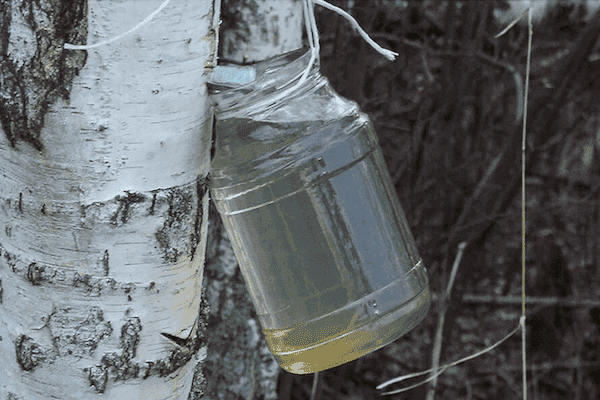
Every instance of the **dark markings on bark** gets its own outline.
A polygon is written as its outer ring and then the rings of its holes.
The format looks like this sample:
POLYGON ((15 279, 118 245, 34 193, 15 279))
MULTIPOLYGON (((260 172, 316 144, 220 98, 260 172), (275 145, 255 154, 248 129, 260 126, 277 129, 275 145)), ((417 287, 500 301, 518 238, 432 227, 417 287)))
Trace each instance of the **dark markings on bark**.
POLYGON ((55 309, 49 317, 46 325, 49 329, 51 335, 55 350, 60 356, 65 356, 69 355, 80 357, 93 354, 98 346, 100 341, 112 334, 113 330, 110 321, 104 321, 103 310, 96 306, 82 308, 72 307, 55 309))
POLYGON ((142 327, 139 317, 133 317, 128 319, 121 329, 120 345, 121 349, 120 352, 112 352, 104 354, 99 365, 83 369, 88 375, 89 381, 97 393, 103 393, 106 389, 109 379, 116 381, 122 380, 126 380, 138 377, 140 370, 139 365, 131 360, 136 356, 137 347, 139 344, 142 327))
POLYGON ((45 359, 45 355, 41 348, 35 342, 32 338, 24 335, 20 335, 15 344, 16 356, 17 361, 21 368, 26 371, 33 371, 35 367, 42 363, 45 359))
MULTIPOLYGON (((210 158, 211 162, 212 162, 216 153, 216 130, 217 132, 216 125, 216 118, 214 114, 214 112, 211 118, 212 118, 211 131, 212 131, 211 136, 211 147, 210 158)), ((209 177, 206 178, 209 179, 209 177)))
POLYGON ((194 229, 191 234, 190 245, 190 259, 193 260, 197 247, 201 243, 202 235, 201 229, 204 216, 203 215, 203 208, 202 203, 208 189, 208 185, 210 178, 208 175, 207 177, 203 179, 200 177, 197 178, 196 186, 197 204, 196 215, 194 223, 194 229))
POLYGON ((179 345, 168 354, 164 359, 148 361, 138 363, 133 361, 139 344, 142 327, 140 319, 136 317, 129 318, 127 322, 121 329, 121 351, 108 353, 102 357, 101 364, 90 368, 85 368, 84 372, 88 374, 89 381, 97 393, 103 393, 111 380, 115 381, 138 378, 146 379, 152 376, 164 377, 171 374, 189 362, 197 353, 201 347, 206 345, 206 323, 209 312, 205 296, 202 296, 198 326, 194 335, 187 339, 179 340, 179 345))
POLYGON ((116 199, 118 203, 118 207, 116 213, 111 217, 111 221, 113 225, 117 225, 119 221, 119 214, 120 216, 120 222, 124 224, 127 223, 130 217, 130 209, 133 204, 137 203, 141 203, 145 201, 145 196, 139 193, 126 192, 126 196, 117 196, 116 199))
POLYGON ((145 378, 157 375, 161 377, 164 377, 174 372, 186 364, 197 352, 199 348, 197 345, 198 341, 194 340, 189 342, 188 346, 178 348, 170 352, 169 356, 155 362, 146 362, 145 364, 143 376, 145 378))
POLYGON ((44 266, 38 264, 34 262, 29 264, 27 272, 27 279, 32 285, 37 286, 41 284, 44 280, 44 274, 45 270, 44 266))
POLYGON ((128 320, 127 323, 122 326, 121 331, 121 346, 123 350, 123 355, 130 359, 134 358, 136 355, 137 347, 139 343, 140 339, 139 334, 142 329, 141 320, 137 317, 133 317, 128 320))
POLYGON ((170 334, 162 333, 164 337, 174 342, 177 346, 170 352, 169 356, 164 359, 156 361, 147 361, 143 369, 143 373, 142 377, 145 379, 151 376, 156 375, 163 377, 172 373, 183 366, 188 363, 191 358, 197 353, 202 346, 206 345, 206 320, 208 317, 208 306, 203 297, 200 307, 200 312, 196 322, 198 325, 189 338, 180 338, 170 334))
POLYGON ((23 214, 22 205, 22 193, 19 193, 18 208, 20 213, 23 214))
POLYGON ((124 293, 128 295, 128 297, 130 297, 130 293, 134 291, 135 291, 136 287, 135 284, 131 283, 125 283, 123 286, 122 291, 123 289, 124 293))
POLYGON ((19 396, 11 392, 9 392, 7 398, 7 400, 21 400, 23 399, 19 396))
POLYGON ((92 291, 94 288, 94 282, 93 277, 87 274, 80 274, 76 271, 74 275, 73 286, 76 287, 82 288, 88 291, 92 291))
MULTIPOLYGON (((250 35, 250 23, 247 18, 242 12, 242 10, 259 10, 255 0, 224 0, 221 4, 221 10, 220 17, 221 21, 220 28, 221 32, 234 32, 233 38, 227 44, 220 40, 218 53, 220 59, 223 54, 229 54, 233 53, 232 49, 235 43, 248 43, 250 35), (223 48, 227 45, 227 49, 223 48)), ((251 19, 255 21, 256 15, 251 19)))
POLYGON ((102 259, 102 266, 104 271, 104 275, 107 276, 109 275, 109 254, 108 250, 105 250, 102 259))
POLYGON ((0 243, 0 249, 4 260, 0 261, 0 269, 5 264, 11 268, 12 272, 24 279, 37 286, 43 284, 50 285, 69 286, 81 289, 95 296, 98 296, 108 292, 121 291, 125 294, 128 294, 136 289, 135 284, 128 282, 117 282, 111 278, 85 274, 81 274, 70 269, 58 268, 52 265, 40 263, 27 263, 21 260, 15 255, 5 250, 0 243))
POLYGON ((6 261, 7 265, 11 268, 12 272, 15 272, 16 262, 16 258, 14 255, 7 251, 4 251, 3 254, 6 261))
POLYGON ((8 223, 5 227, 5 232, 8 238, 11 238, 12 236, 12 228, 8 223))
MULTIPOLYGON (((4 303, 3 302, 3 293, 2 280, 0 277, 0 304, 4 303)), ((1 336, 0 339, 1 341, 1 336)))
MULTIPOLYGON (((214 259, 219 256, 219 245, 222 234, 221 232, 222 228, 222 222, 219 214, 213 202, 209 202, 209 212, 207 218, 209 219, 208 223, 207 236, 207 241, 205 259, 205 265, 211 264, 214 259)), ((206 267, 205 266, 205 276, 209 276, 207 274, 206 267)))
POLYGON ((106 389, 107 384, 108 380, 108 374, 107 370, 97 366, 94 366, 88 369, 88 378, 90 382, 90 385, 94 387, 95 391, 98 393, 103 393, 106 389))
POLYGON ((42 205, 41 212, 43 215, 46 215, 46 210, 45 203, 42 205))
POLYGON ((108 373, 108 377, 114 381, 127 380, 135 378, 139 375, 139 365, 127 358, 126 353, 112 352, 104 355, 102 359, 100 368, 102 368, 108 373))
MULTIPOLYGON (((199 311, 198 326, 196 334, 198 343, 197 348, 199 349, 204 346, 207 346, 208 340, 207 334, 208 330, 208 323, 210 315, 210 306, 207 298, 206 291, 206 287, 204 284, 201 291, 201 301, 199 311)), ((203 367, 199 363, 196 368, 197 369, 195 373, 196 377, 198 374, 202 375, 203 371, 203 367)), ((206 382, 204 382, 204 386, 202 387, 202 391, 204 391, 206 387, 206 382)))
POLYGON ((43 146, 40 135, 49 106, 60 97, 68 102, 73 79, 85 65, 87 55, 85 51, 64 50, 64 42, 79 44, 86 44, 88 26, 87 13, 87 0, 38 0, 34 1, 12 0, 3 0, 0 14, 0 122, 7 137, 13 147, 21 140, 29 143, 38 150, 42 150, 43 146), (16 34, 11 38, 11 32, 16 34))
POLYGON ((170 246, 169 238, 165 228, 161 228, 154 234, 160 246, 163 250, 164 254, 164 258, 166 261, 173 262, 177 261, 178 253, 177 249, 170 246))
MULTIPOLYGON (((141 193, 126 192, 110 201, 104 203, 98 202, 80 206, 80 227, 87 229, 95 229, 97 222, 98 216, 108 212, 110 216, 109 221, 112 226, 120 226, 134 219, 136 215, 143 214, 143 217, 154 215, 163 219, 162 224, 154 233, 154 239, 166 262, 176 262, 183 255, 189 255, 190 259, 194 257, 197 247, 202 241, 202 201, 208 189, 208 177, 198 177, 194 183, 186 186, 141 193)), ((103 269, 101 261, 99 267, 103 269)))
POLYGON ((97 393, 103 393, 106 389, 109 379, 116 381, 136 378, 139 374, 140 368, 138 364, 132 361, 136 354, 140 339, 140 333, 142 329, 141 320, 137 317, 133 317, 128 319, 121 329, 120 346, 122 351, 118 352, 112 352, 104 354, 99 365, 83 369, 88 375, 89 381, 97 393))
POLYGON ((157 195, 158 194, 154 193, 153 194, 151 205, 148 211, 149 216, 150 215, 154 215, 155 211, 155 208, 157 195))
POLYGON ((166 218, 162 227, 155 232, 155 237, 163 251, 165 261, 172 262, 176 262, 182 249, 187 247, 184 240, 187 239, 187 231, 191 213, 193 208, 193 188, 189 187, 183 188, 175 188, 168 191, 167 198, 168 208, 166 218), (183 241, 184 236, 186 237, 183 241))

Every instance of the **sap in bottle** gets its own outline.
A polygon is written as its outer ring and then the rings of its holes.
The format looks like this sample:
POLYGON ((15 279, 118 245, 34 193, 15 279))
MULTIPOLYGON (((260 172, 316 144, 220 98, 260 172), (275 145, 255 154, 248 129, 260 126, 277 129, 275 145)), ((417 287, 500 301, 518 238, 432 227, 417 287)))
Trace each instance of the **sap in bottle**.
POLYGON ((307 67, 309 53, 294 52, 246 67, 243 77, 251 77, 247 83, 235 82, 236 66, 224 81, 213 82, 210 87, 216 110, 215 130, 216 140, 211 176, 211 193, 230 239, 270 348, 282 368, 293 373, 313 373, 348 362, 390 343, 416 326, 425 316, 430 302, 427 276, 380 151, 377 138, 368 117, 360 112, 356 104, 337 95, 315 66, 302 86, 283 99, 271 100, 307 67))

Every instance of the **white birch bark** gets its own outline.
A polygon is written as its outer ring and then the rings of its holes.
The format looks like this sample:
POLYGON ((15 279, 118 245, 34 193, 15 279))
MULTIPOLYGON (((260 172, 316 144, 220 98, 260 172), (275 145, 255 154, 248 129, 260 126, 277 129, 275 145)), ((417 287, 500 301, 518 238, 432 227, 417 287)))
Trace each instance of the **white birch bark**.
POLYGON ((285 53, 302 47, 302 31, 304 24, 301 0, 222 0, 222 17, 223 21, 220 40, 220 58, 241 63, 247 63, 260 61, 270 57, 285 53))
MULTIPOLYGON (((84 51, 62 49, 64 41, 87 32, 87 44, 97 43, 128 31, 161 5, 162 0, 93 0, 76 2, 55 0, 39 1, 14 0, 2 2, 2 81, 1 90, 3 131, 0 135, 0 399, 188 399, 195 366, 207 351, 197 329, 207 228, 208 198, 206 194, 211 126, 207 108, 205 81, 215 55, 215 0, 172 1, 150 21, 132 34, 106 45, 84 51), (87 5, 77 34, 66 34, 51 19, 49 10, 74 3, 87 5), (78 62, 80 73, 64 85, 60 94, 48 97, 46 112, 38 112, 40 92, 33 82, 43 86, 60 79, 78 62), (16 75, 31 66, 31 75, 16 75), (18 78, 8 85, 10 72, 18 78)), ((62 8, 52 18, 61 18, 62 8)))

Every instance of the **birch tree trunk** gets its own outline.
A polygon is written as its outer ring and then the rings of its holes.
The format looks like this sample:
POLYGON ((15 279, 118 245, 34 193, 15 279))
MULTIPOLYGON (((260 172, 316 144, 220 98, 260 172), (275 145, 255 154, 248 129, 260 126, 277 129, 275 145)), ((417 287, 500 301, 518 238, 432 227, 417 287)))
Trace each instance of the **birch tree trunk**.
POLYGON ((261 61, 274 56, 298 49, 302 47, 302 34, 304 25, 302 0, 222 0, 222 22, 219 43, 219 59, 234 62, 241 64, 261 61))
MULTIPOLYGON (((218 399, 271 400, 277 399, 277 384, 280 368, 269 350, 253 305, 249 296, 230 242, 222 227, 215 206, 210 204, 209 240, 205 276, 206 299, 210 305, 210 316, 208 320, 208 354, 204 368, 206 383, 205 399, 218 399)), ((302 47, 303 14, 301 0, 223 0, 219 59, 240 63, 255 62, 302 47)))
POLYGON ((0 135, 0 399, 188 399, 196 365, 206 353, 200 313, 200 293, 207 232, 210 124, 205 83, 207 73, 215 62, 218 0, 172 1, 144 26, 120 39, 89 50, 64 50, 64 43, 95 44, 128 31, 159 7, 163 0, 1 0, 0 5, 0 120, 3 131, 0 135))

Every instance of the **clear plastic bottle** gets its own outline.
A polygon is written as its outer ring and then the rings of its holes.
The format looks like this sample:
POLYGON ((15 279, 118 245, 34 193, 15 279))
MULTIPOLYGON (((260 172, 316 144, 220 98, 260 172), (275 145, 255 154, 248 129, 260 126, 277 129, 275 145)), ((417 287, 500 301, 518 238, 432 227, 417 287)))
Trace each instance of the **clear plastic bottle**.
POLYGON ((251 66, 228 69, 210 84, 211 97, 215 104, 215 150, 211 175, 211 193, 229 236, 270 348, 283 369, 296 374, 316 372, 348 362, 390 343, 416 326, 425 316, 430 302, 427 276, 382 157, 372 125, 356 104, 337 95, 315 65, 303 85, 283 99, 273 100, 307 67, 310 53, 293 52, 251 66))

